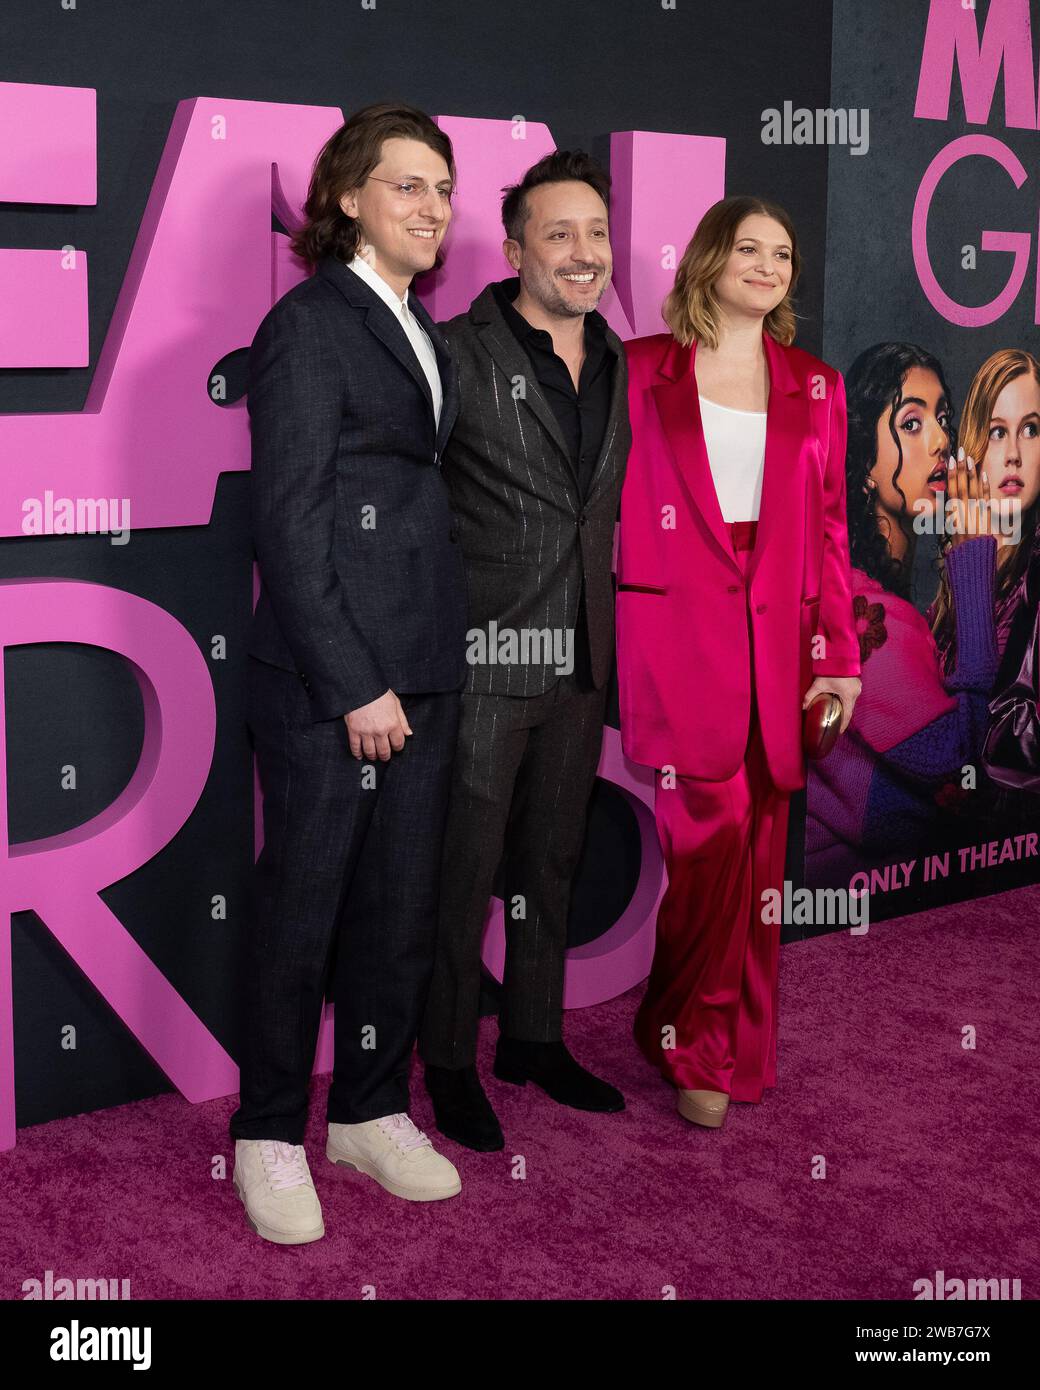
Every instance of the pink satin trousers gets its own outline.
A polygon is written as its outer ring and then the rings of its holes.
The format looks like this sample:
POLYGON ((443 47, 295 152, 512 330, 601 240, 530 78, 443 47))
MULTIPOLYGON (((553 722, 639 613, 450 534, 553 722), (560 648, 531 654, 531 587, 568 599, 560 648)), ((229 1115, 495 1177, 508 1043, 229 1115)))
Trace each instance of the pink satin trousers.
MULTIPOLYGON (((635 1039, 647 1060, 678 1088, 721 1091, 737 1101, 761 1101, 764 1089, 776 1085, 777 982, 780 923, 763 923, 763 892, 773 887, 782 893, 790 794, 776 791, 768 771, 753 695, 748 740, 742 767, 722 783, 677 776, 673 787, 659 777, 655 807, 656 823, 669 878, 657 919, 655 949, 649 982, 634 1025, 635 1039)), ((735 554, 746 574, 752 553, 757 522, 729 524, 735 554)))

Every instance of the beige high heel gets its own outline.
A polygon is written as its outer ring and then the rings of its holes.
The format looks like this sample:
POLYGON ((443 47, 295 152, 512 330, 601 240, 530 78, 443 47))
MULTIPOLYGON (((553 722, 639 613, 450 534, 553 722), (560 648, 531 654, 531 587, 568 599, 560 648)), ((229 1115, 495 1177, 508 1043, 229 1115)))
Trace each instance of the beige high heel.
POLYGON ((717 1128, 723 1126, 728 1110, 730 1097, 724 1093, 708 1090, 679 1090, 677 1107, 679 1112, 686 1120, 704 1127, 717 1128))

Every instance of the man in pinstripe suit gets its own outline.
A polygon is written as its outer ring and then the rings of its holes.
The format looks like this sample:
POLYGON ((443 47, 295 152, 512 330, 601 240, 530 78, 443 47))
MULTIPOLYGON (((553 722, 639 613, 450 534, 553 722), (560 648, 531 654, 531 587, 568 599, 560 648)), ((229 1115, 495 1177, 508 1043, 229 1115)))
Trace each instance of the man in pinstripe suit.
POLYGON ((469 598, 469 660, 443 853, 436 963, 419 1044, 439 1130, 464 1145, 484 1151, 503 1148, 504 1136, 476 1071, 482 928, 500 861, 504 872, 507 948, 495 1076, 521 1085, 532 1080, 558 1102, 587 1111, 623 1110, 621 1093, 579 1066, 561 1040, 562 994, 568 908, 598 758, 614 638, 611 566, 614 527, 630 440, 625 359, 621 343, 596 310, 612 270, 608 222, 609 175, 581 152, 556 152, 534 166, 503 200, 504 253, 518 277, 485 288, 467 311, 442 327, 460 371, 461 411, 442 461, 465 561, 469 598))

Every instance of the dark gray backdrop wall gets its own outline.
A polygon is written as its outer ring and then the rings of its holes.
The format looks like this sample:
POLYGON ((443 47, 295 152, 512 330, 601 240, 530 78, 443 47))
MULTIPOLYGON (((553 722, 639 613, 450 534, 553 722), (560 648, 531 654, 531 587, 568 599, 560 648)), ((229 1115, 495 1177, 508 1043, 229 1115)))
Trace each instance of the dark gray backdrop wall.
MULTIPOLYGON (((765 145, 761 112, 784 104, 826 108, 830 97, 830 0, 679 0, 668 10, 657 0, 533 0, 518 6, 476 0, 380 0, 369 10, 357 0, 177 0, 80 0, 68 11, 56 0, 4 0, 0 17, 0 81, 96 87, 98 99, 98 200, 95 208, 0 205, 0 246, 48 248, 70 243, 87 251, 90 267, 90 357, 87 370, 0 370, 0 412, 81 410, 177 102, 192 95, 339 106, 345 114, 372 100, 402 99, 441 114, 544 121, 560 147, 583 146, 602 154, 609 131, 639 129, 725 137, 728 192, 754 192, 787 206, 798 227, 807 268, 799 294, 800 346, 821 352, 827 156, 824 146, 765 145)), ((210 662, 217 701, 217 748, 204 795, 189 822, 160 855, 103 894, 106 902, 231 1054, 238 1055, 237 949, 248 924, 248 878, 253 852, 252 765, 242 717, 243 640, 251 612, 251 546, 247 525, 247 476, 223 476, 209 527, 134 532, 131 545, 113 548, 104 536, 0 541, 0 578, 44 575, 90 579, 141 594, 171 612, 207 653, 214 632, 228 636, 228 660, 210 662), (227 897, 227 921, 211 920, 211 898, 227 897)), ((125 785, 139 754, 142 718, 138 688, 116 656, 92 648, 39 645, 10 651, 5 666, 12 841, 54 834, 99 812, 125 785), (71 762, 78 770, 77 790, 61 791, 60 768, 71 762)), ((170 1090, 167 1080, 33 914, 13 918, 17 1120, 22 1126, 170 1090), (76 1027, 78 1048, 62 1050, 61 1028, 76 1027)), ((609 928, 634 882, 637 833, 620 798, 601 788, 596 798, 572 917, 573 942, 609 928)))

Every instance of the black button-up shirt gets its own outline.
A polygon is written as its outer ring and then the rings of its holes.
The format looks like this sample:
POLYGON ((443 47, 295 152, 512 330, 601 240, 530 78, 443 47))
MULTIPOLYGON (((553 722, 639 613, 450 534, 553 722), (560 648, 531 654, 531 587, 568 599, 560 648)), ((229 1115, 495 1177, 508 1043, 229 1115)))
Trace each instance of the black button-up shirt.
POLYGON ((604 438, 610 410, 615 356, 605 340, 606 322, 598 312, 592 311, 584 316, 585 356, 576 391, 568 367, 555 352, 551 335, 529 323, 512 305, 521 287, 518 277, 495 283, 493 291, 507 324, 531 362, 537 382, 553 412, 566 442, 570 461, 578 476, 581 500, 587 496, 604 438))

